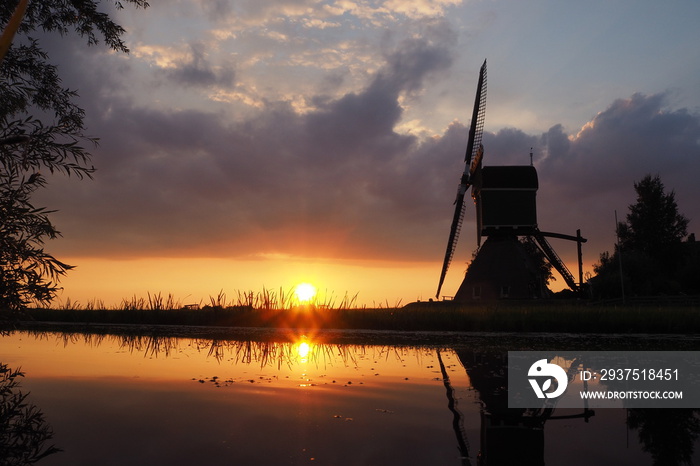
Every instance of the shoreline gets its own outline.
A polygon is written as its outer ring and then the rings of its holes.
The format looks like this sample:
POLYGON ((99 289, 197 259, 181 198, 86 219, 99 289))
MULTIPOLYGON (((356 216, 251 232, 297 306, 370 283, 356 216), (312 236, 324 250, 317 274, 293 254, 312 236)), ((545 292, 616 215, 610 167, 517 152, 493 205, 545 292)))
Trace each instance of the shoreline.
POLYGON ((565 334, 654 334, 687 335, 700 334, 700 307, 694 305, 614 306, 575 302, 568 303, 540 302, 519 303, 505 302, 464 305, 439 302, 412 303, 400 308, 331 308, 312 306, 300 306, 286 309, 254 308, 250 306, 206 307, 196 309, 159 307, 155 308, 101 309, 28 309, 9 322, 29 324, 33 322, 47 322, 89 326, 101 325, 174 326, 249 329, 288 329, 365 330, 403 332, 497 332, 565 334))
POLYGON ((284 343, 295 343, 301 341, 312 341, 324 344, 375 345, 436 347, 475 347, 496 350, 528 350, 559 349, 588 351, 595 349, 615 350, 637 346, 645 350, 700 350, 700 335, 691 333, 681 334, 657 333, 586 333, 564 332, 523 332, 501 331, 400 330, 292 328, 238 327, 154 324, 115 324, 107 323, 29 322, 23 321, 16 324, 12 331, 47 333, 60 333, 70 335, 96 335, 130 337, 191 339, 202 339, 218 341, 233 341, 237 340, 284 343))

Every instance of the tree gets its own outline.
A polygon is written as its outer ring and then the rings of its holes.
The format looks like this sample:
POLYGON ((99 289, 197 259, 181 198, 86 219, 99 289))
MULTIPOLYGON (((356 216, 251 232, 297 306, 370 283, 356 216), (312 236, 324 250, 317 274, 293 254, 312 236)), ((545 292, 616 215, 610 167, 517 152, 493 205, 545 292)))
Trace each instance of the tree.
POLYGON ((658 175, 654 176, 648 175, 634 185, 637 195, 637 202, 631 205, 625 221, 617 224, 620 247, 612 255, 607 252, 601 254, 599 264, 594 265, 595 276, 591 281, 596 293, 600 297, 612 297, 620 295, 620 282, 623 281, 625 290, 632 294, 640 295, 677 293, 683 290, 681 271, 687 264, 683 257, 685 248, 684 239, 687 235, 688 218, 679 213, 674 191, 667 193, 658 175), (620 278, 620 258, 623 264, 623 276, 620 278))
MULTIPOLYGON (((94 146, 98 141, 84 134, 84 111, 74 102, 77 92, 63 87, 56 66, 52 64, 36 38, 31 37, 32 32, 38 30, 63 36, 72 32, 86 39, 89 46, 102 41, 111 49, 125 53, 129 52, 122 39, 125 30, 110 19, 108 14, 98 11, 99 0, 37 0, 29 3, 12 46, 0 64, 0 310, 18 310, 33 302, 47 303, 56 295, 58 278, 71 268, 44 251, 43 242, 60 234, 47 216, 51 211, 32 205, 31 194, 47 183, 40 170, 63 173, 81 178, 90 177, 95 168, 90 164, 91 155, 84 146, 94 146)), ((7 25, 17 2, 7 1, 0 4, 0 24, 7 25)), ((116 8, 122 8, 124 2, 143 8, 148 6, 146 0, 115 1, 116 8)))
POLYGON ((537 275, 542 281, 543 284, 546 288, 550 283, 550 281, 556 281, 556 277, 552 274, 552 266, 542 251, 532 239, 527 237, 525 238, 521 238, 520 241, 536 269, 537 275))
POLYGON ((678 212, 678 208, 675 198, 675 192, 665 193, 664 187, 658 175, 654 177, 648 175, 639 182, 634 185, 637 195, 637 202, 629 207, 626 223, 619 223, 618 232, 621 248, 630 251, 636 251, 650 257, 657 267, 663 267, 665 272, 670 272, 677 263, 679 246, 687 235, 688 219, 678 212))

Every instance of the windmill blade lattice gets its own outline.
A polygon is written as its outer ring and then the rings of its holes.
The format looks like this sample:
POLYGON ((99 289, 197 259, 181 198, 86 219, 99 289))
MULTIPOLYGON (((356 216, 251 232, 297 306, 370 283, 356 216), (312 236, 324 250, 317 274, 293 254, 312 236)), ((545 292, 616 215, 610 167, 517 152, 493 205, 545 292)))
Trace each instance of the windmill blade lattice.
POLYGON ((482 139, 485 116, 486 84, 486 60, 480 70, 474 106, 465 156, 465 167, 463 172, 455 201, 455 208, 442 269, 436 295, 438 299, 455 250, 465 213, 464 195, 471 184, 473 174, 479 167, 481 163, 482 139))

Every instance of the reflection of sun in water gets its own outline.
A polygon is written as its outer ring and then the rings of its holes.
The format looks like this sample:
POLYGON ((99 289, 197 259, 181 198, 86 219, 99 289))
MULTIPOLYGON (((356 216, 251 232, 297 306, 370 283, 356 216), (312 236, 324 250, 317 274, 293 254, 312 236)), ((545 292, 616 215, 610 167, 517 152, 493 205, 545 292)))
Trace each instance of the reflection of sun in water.
POLYGON ((312 285, 308 283, 301 283, 296 286, 294 290, 295 297, 297 298, 300 303, 307 303, 311 301, 315 297, 317 292, 316 288, 312 285))
POLYGON ((306 339, 306 336, 302 336, 296 343, 294 346, 294 351, 300 363, 304 364, 308 363, 312 348, 313 343, 309 343, 306 339))
POLYGON ((306 342, 300 342, 297 348, 297 352, 301 360, 306 360, 309 354, 310 349, 310 345, 306 342))

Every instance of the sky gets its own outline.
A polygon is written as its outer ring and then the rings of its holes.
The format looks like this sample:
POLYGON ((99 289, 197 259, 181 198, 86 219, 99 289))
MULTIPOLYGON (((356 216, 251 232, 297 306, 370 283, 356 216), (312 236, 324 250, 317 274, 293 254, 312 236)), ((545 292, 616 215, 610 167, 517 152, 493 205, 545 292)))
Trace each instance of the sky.
MULTIPOLYGON (((86 113, 87 135, 101 138, 93 152, 94 180, 81 180, 54 175, 36 203, 58 211, 51 217, 63 236, 46 244, 47 251, 75 267, 62 282, 61 301, 118 303, 121 299, 155 293, 172 294, 184 303, 205 303, 222 291, 232 300, 242 291, 289 290, 298 282, 311 282, 331 301, 349 294, 359 306, 396 305, 434 297, 461 173, 479 66, 488 59, 484 165, 529 164, 531 147, 539 177, 538 218, 540 230, 574 235, 578 228, 588 240, 583 249, 585 270, 590 272, 602 252, 613 249, 616 211, 621 221, 635 199, 634 182, 658 173, 668 192, 674 190, 680 212, 690 218, 689 232, 698 232, 700 188, 700 47, 700 5, 697 1, 593 0, 588 2, 479 0, 286 0, 280 1, 154 0, 147 10, 103 6, 126 30, 127 56, 72 36, 38 35, 67 86, 77 90, 86 113)), ((443 293, 454 295, 476 245, 474 210, 470 206, 443 293)), ((550 241, 572 270, 576 269, 576 243, 550 241)), ((551 287, 560 290, 565 282, 559 277, 551 287)))

